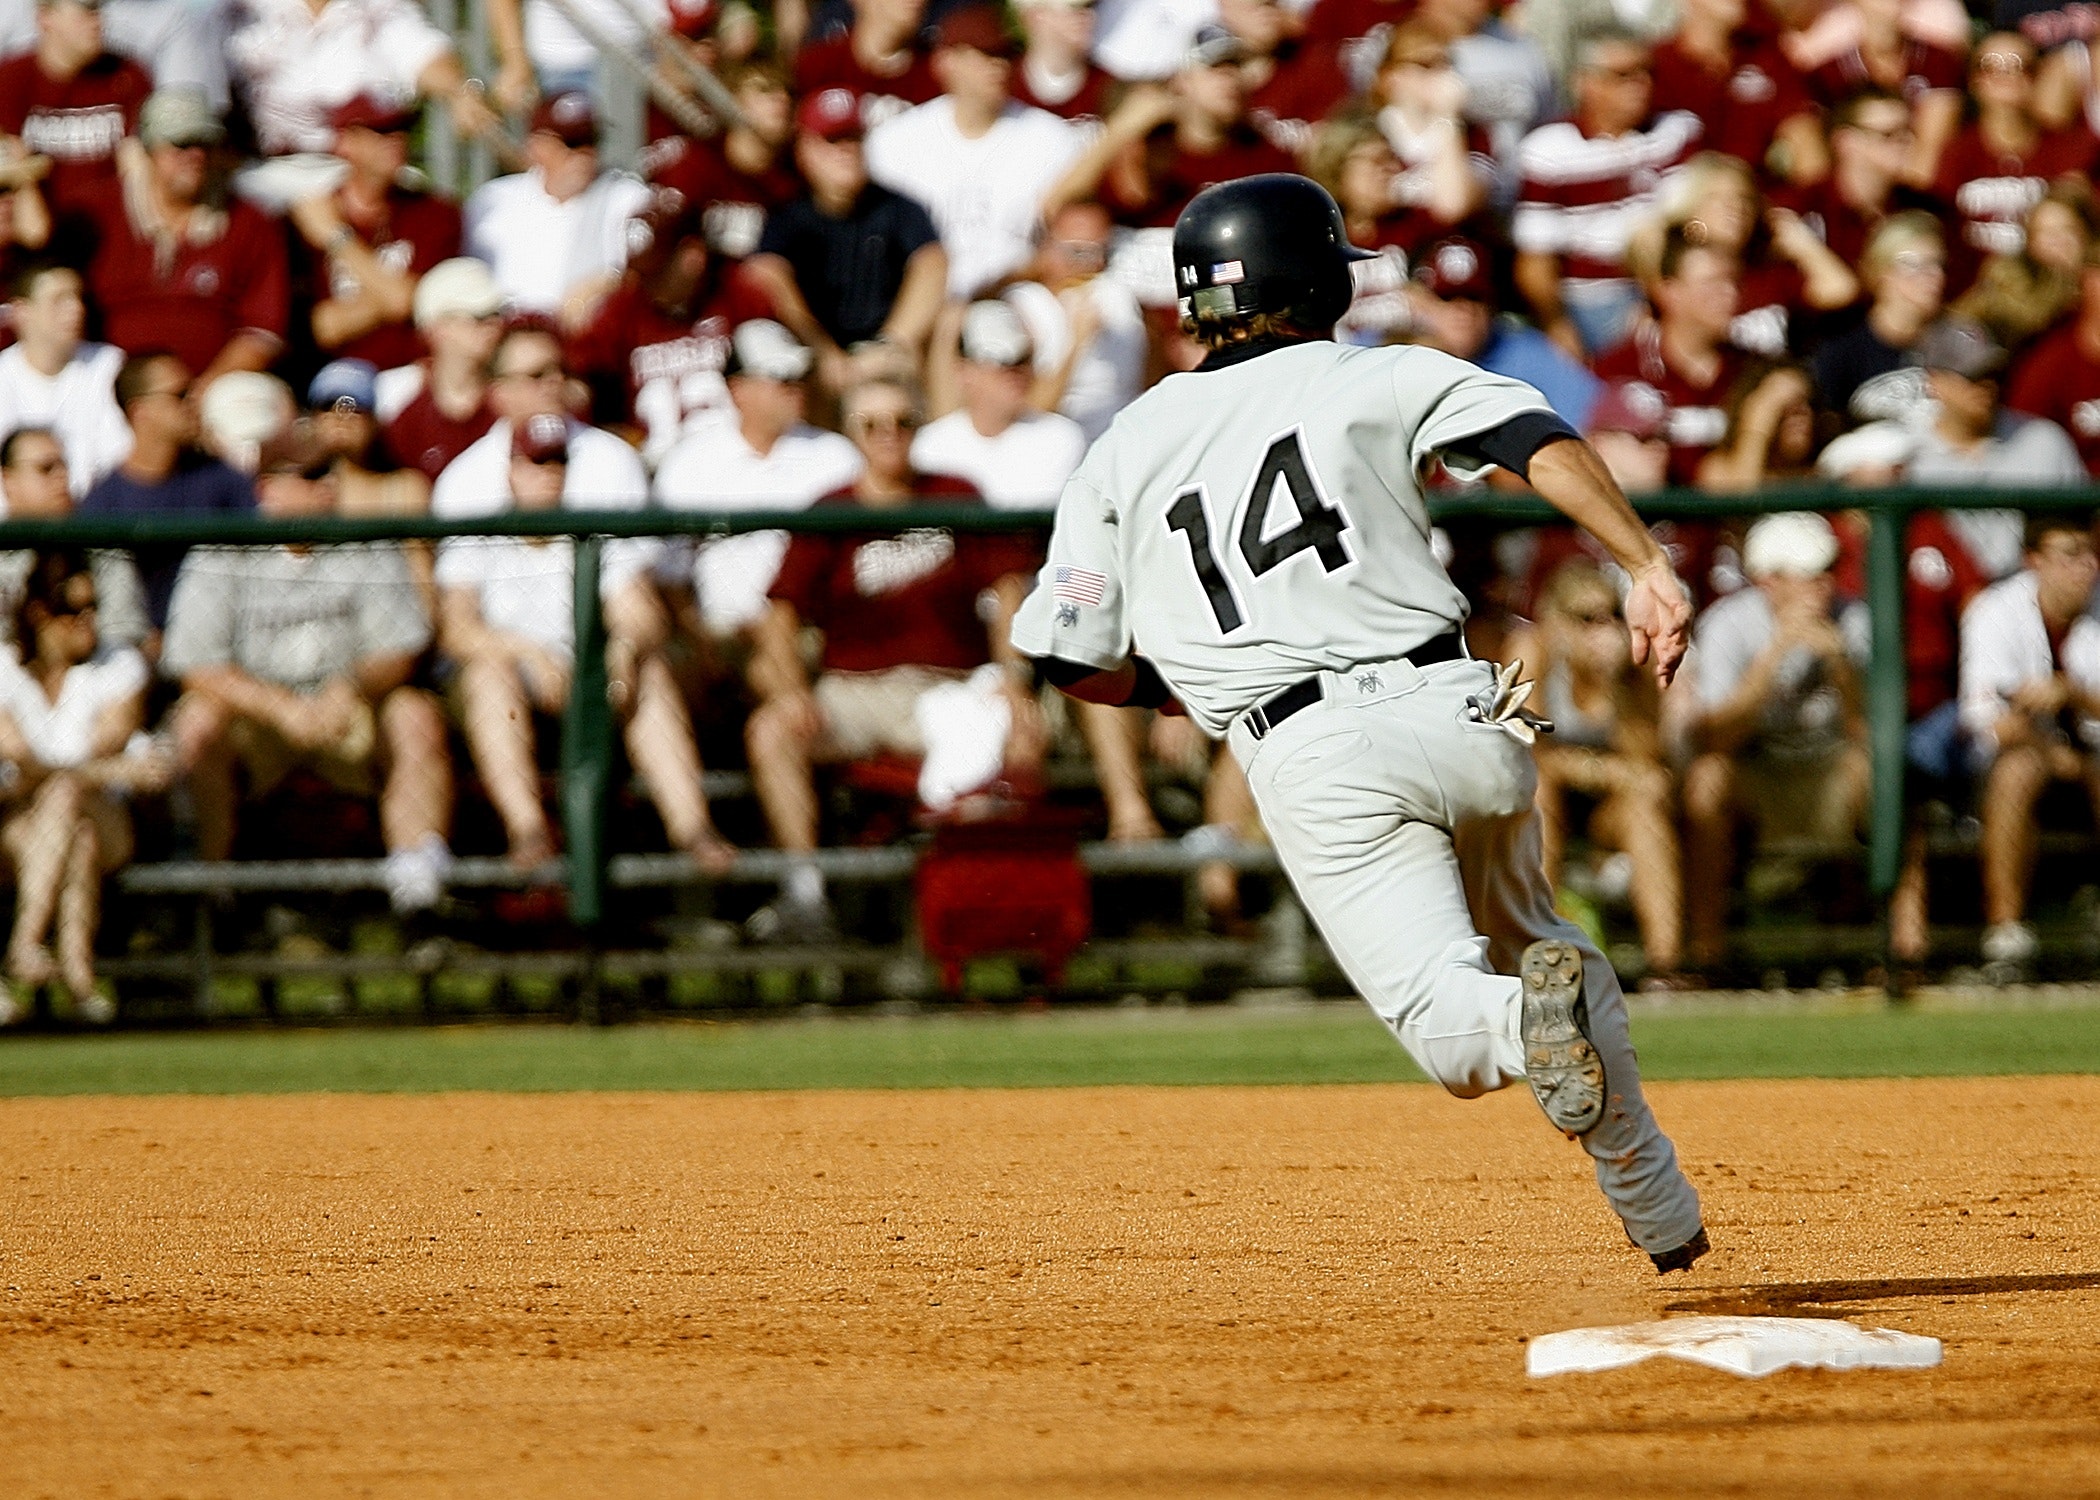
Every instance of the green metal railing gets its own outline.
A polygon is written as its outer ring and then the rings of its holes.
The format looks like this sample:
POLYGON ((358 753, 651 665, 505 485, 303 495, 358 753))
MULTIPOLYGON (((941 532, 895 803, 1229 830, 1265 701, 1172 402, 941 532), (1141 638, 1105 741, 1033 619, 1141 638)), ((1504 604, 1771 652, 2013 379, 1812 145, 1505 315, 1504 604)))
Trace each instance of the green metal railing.
MULTIPOLYGON (((1048 512, 993 511, 980 506, 916 505, 881 512, 829 507, 800 512, 690 513, 656 510, 509 513, 466 520, 392 518, 285 521, 244 514, 73 517, 62 521, 0 521, 0 550, 58 546, 135 548, 231 544, 317 545, 486 535, 575 537, 576 663, 564 729, 562 778, 571 914, 586 929, 602 920, 610 855, 604 838, 618 734, 608 697, 598 582, 602 541, 625 537, 720 536, 763 530, 836 534, 927 527, 976 532, 1046 529, 1048 512)), ((1904 641, 1905 523, 1916 511, 1953 509, 2090 510, 2100 506, 2100 490, 1866 490, 1803 486, 1726 496, 1672 490, 1643 498, 1637 508, 1649 520, 1715 520, 1791 510, 1865 511, 1871 519, 1865 574, 1872 625, 1867 700, 1873 780, 1869 867, 1871 890, 1885 899, 1897 883, 1903 841, 1906 692, 1904 641)), ((1440 521, 1475 520, 1526 526, 1561 521, 1559 514, 1531 496, 1491 494, 1435 502, 1431 513, 1440 521)))

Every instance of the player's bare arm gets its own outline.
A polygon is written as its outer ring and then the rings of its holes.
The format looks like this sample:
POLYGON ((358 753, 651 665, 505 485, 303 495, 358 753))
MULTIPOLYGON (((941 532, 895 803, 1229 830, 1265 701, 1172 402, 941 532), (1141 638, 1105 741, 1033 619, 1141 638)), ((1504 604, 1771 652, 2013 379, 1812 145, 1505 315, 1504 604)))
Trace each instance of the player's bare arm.
POLYGON ((1633 582, 1624 606, 1634 662, 1653 665, 1659 686, 1668 687, 1687 649, 1691 615, 1689 599, 1668 560, 1594 450, 1578 438, 1565 438, 1544 445, 1530 457, 1528 479, 1541 497, 1599 539, 1633 582))

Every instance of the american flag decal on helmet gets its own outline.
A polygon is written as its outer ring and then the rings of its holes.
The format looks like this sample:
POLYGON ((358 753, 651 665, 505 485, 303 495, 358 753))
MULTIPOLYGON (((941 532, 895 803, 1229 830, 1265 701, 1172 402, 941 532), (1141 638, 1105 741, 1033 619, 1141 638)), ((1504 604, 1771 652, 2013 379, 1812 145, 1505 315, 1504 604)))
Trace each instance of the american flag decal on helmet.
POLYGON ((1099 606, 1102 601, 1107 581, 1106 574, 1076 567, 1060 566, 1053 571, 1054 598, 1090 607, 1099 606))

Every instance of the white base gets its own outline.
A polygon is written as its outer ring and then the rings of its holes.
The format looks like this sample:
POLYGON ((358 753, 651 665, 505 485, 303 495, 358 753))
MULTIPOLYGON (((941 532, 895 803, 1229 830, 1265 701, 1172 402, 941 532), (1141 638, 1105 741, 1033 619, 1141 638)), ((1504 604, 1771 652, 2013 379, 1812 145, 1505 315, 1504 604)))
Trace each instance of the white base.
POLYGON ((1606 1371, 1663 1355, 1748 1377, 1758 1377, 1789 1367, 1844 1369, 1918 1369, 1938 1367, 1943 1353, 1938 1339, 1824 1319, 1713 1316, 1684 1318, 1615 1327, 1578 1329, 1535 1337, 1527 1348, 1527 1374, 1533 1377, 1606 1371))

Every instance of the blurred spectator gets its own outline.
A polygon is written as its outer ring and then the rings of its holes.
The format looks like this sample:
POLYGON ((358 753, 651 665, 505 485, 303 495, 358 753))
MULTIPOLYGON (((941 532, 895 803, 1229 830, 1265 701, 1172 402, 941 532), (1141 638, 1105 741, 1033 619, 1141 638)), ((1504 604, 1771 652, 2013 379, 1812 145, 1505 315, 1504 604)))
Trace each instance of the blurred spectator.
POLYGON ((432 483, 417 469, 392 465, 381 458, 376 410, 376 373, 367 362, 342 358, 323 367, 310 383, 305 402, 313 440, 333 464, 338 493, 338 513, 353 517, 422 515, 428 512, 432 483))
POLYGON ((340 106, 363 93, 390 98, 417 96, 442 99, 450 109, 453 128, 463 136, 481 135, 493 127, 497 118, 467 76, 448 36, 434 26, 414 0, 244 0, 238 25, 227 43, 227 55, 263 153, 326 152, 332 143, 331 115, 340 106))
POLYGON ((1082 146, 1082 136, 1057 116, 1014 103, 1008 86, 1019 45, 991 6, 973 3, 950 10, 938 25, 932 65, 944 91, 941 97, 897 116, 871 131, 866 142, 866 166, 872 180, 925 206, 948 254, 948 295, 965 299, 1025 265, 1040 229, 1044 194, 1060 179, 1082 146))
MULTIPOLYGON (((79 509, 89 515, 140 515, 171 512, 251 511, 256 505, 254 491, 245 476, 195 449, 199 428, 189 369, 174 355, 133 355, 119 370, 113 390, 133 434, 132 449, 119 466, 96 483, 85 496, 79 509)), ((137 549, 134 556, 146 591, 148 614, 156 631, 165 626, 176 574, 186 549, 153 545, 137 549)))
POLYGON ((1914 188, 1931 189, 1941 176, 1943 156, 1961 122, 1964 104, 1964 65, 1960 50, 1907 33, 1903 20, 1903 0, 1853 0, 1849 8, 1858 18, 1858 39, 1812 69, 1810 87, 1826 107, 1839 108, 1853 95, 1871 89, 1905 101, 1913 140, 1902 170, 1902 180, 1914 188))
POLYGON ((1001 296, 1019 314, 1036 352, 1030 404, 1074 420, 1088 443, 1104 432, 1117 413, 1140 393, 1148 348, 1143 314, 1133 294, 1121 283, 1105 276, 1112 226, 1106 210, 1096 203, 1067 205, 1049 224, 1029 269, 1032 277, 1009 284, 1001 296))
POLYGON ((568 423, 569 440, 564 468, 564 504, 571 509, 633 510, 648 504, 648 476, 635 450, 614 435, 576 420, 569 414, 569 379, 560 338, 544 323, 525 320, 503 331, 492 356, 488 402, 498 420, 444 469, 432 489, 431 514, 446 518, 498 515, 510 506, 513 433, 518 424, 541 414, 557 415, 568 423))
POLYGON ((1985 921, 1983 953, 1988 963, 2016 974, 2036 954, 2036 935, 2024 921, 2038 829, 2036 810, 2046 790, 2057 781, 2085 781, 2100 811, 2100 622, 2090 610, 2099 570, 2088 516, 2055 513, 2030 519, 2023 538, 2024 568, 1981 593, 1961 618, 1960 713, 1975 767, 1984 778, 1981 800, 1985 921))
POLYGON ((860 107, 849 90, 827 89, 804 99, 799 112, 796 157, 810 191, 769 217, 758 255, 748 263, 749 273, 771 298, 775 318, 815 352, 826 385, 841 391, 854 377, 847 351, 866 341, 883 341, 914 352, 922 350, 941 306, 948 278, 947 258, 930 217, 920 204, 868 181, 860 107))
POLYGON ((1631 33, 1607 29, 1580 44, 1572 85, 1576 103, 1573 119, 1540 127, 1524 139, 1520 154, 1522 185, 1513 221, 1517 284, 1538 326, 1575 357, 1604 353, 1626 340, 1640 311, 1640 288, 1626 275, 1625 256, 1633 232, 1654 210, 1673 173, 1689 158, 1702 126, 1689 112, 1653 113, 1650 48, 1631 33))
POLYGON ((64 444, 67 466, 76 494, 84 494, 93 482, 121 462, 131 446, 131 433, 114 397, 114 381, 124 355, 111 345, 85 342, 86 307, 81 279, 75 270, 47 263, 30 265, 17 275, 12 287, 11 309, 17 342, 0 354, 0 436, 30 426, 50 428, 64 444))
POLYGON ((616 284, 627 259, 627 223, 649 203, 649 188, 627 173, 600 169, 598 120, 588 96, 573 91, 548 98, 535 109, 526 145, 529 171, 490 180, 472 194, 465 207, 466 252, 487 262, 511 306, 520 311, 554 315, 571 331, 586 325, 598 303, 616 284))
POLYGON ((288 214, 296 230, 294 274, 314 343, 322 351, 389 369, 413 363, 423 349, 411 322, 416 286, 431 267, 459 255, 463 231, 460 211, 453 203, 405 183, 409 137, 418 120, 414 109, 360 94, 333 111, 334 154, 349 166, 349 173, 334 191, 295 203, 288 214))
POLYGON ((1096 14, 1094 0, 1020 0, 1014 7, 1026 43, 1016 66, 1010 86, 1017 103, 1042 109, 1081 126, 1098 127, 1108 114, 1108 98, 1115 79, 1091 59, 1096 14))
POLYGON ((1092 56, 1115 78, 1134 83, 1167 79, 1180 67, 1199 30, 1217 20, 1215 0, 1103 0, 1092 56))
MULTIPOLYGON (((1981 326, 1951 317, 1937 322, 1920 342, 1919 351, 1936 415, 1919 430, 1903 476, 1911 485, 1948 488, 2067 487, 2085 483, 2086 470, 2066 432, 2051 421, 2005 410, 2000 403, 2000 382, 2007 354, 1981 326)), ((2023 522, 2019 512, 2008 510, 1962 510, 1949 513, 1950 523, 1962 534, 1975 558, 1992 578, 2001 578, 2019 566, 2023 522)))
MULTIPOLYGON (((487 0, 486 11, 490 41, 499 66, 493 90, 504 111, 521 114, 537 97, 575 91, 603 100, 608 82, 598 43, 570 20, 566 10, 546 0, 487 0)), ((594 29, 616 44, 647 56, 650 30, 689 12, 689 7, 670 8, 661 0, 644 0, 633 8, 616 0, 579 0, 574 7, 594 29)))
POLYGON ((1813 364, 1820 405, 1854 422, 1908 419, 1925 404, 1924 379, 1911 353, 1924 331, 1941 313, 1946 282, 1944 241, 1937 220, 1922 211, 1906 211, 1886 218, 1871 235, 1860 263, 1861 278, 1872 301, 1865 319, 1853 331, 1830 339, 1815 352, 1813 364))
POLYGON ((1557 413, 1579 429, 1585 427, 1602 389, 1597 377, 1544 334, 1510 316, 1498 316, 1486 247, 1474 241, 1454 237, 1431 246, 1420 259, 1414 278, 1421 294, 1416 301, 1417 340, 1494 373, 1522 380, 1538 389, 1557 413))
POLYGON ((1726 252, 1694 241, 1685 226, 1667 231, 1649 294, 1658 313, 1657 321, 1640 324, 1632 338, 1594 362, 1598 375, 1607 381, 1640 380, 1661 394, 1667 407, 1666 430, 1672 449, 1670 477, 1672 484, 1688 485, 1695 482, 1701 460, 1723 440, 1727 423, 1725 400, 1745 366, 1745 354, 1727 341, 1739 303, 1737 261, 1726 252))
MULTIPOLYGON (((225 49, 231 16, 228 7, 156 0, 104 0, 100 6, 105 44, 113 51, 148 69, 159 87, 198 87, 218 110, 229 107, 231 100, 225 49)), ((33 50, 38 40, 35 0, 5 0, 0 5, 0 57, 33 50)))
POLYGON ((110 1019, 110 1002, 95 994, 94 954, 102 878, 129 860, 132 849, 130 820, 122 799, 130 793, 160 791, 169 780, 168 758, 141 734, 150 670, 137 651, 126 647, 104 652, 98 635, 96 575, 77 551, 37 554, 12 631, 20 654, 0 649, 0 754, 10 769, 11 808, 0 835, 17 877, 16 911, 6 957, 9 978, 36 988, 58 978, 88 1019, 110 1019), (57 959, 46 944, 56 920, 57 959))
POLYGON ((2066 128, 2050 130, 2037 118, 2034 103, 2034 47, 2016 33, 1998 32, 1984 38, 1971 57, 1970 91, 1978 109, 1974 121, 1961 129, 1941 158, 1935 190, 1953 207, 1958 230, 1950 259, 1950 285, 1958 292, 1966 288, 1988 255, 2016 255, 2024 248, 2026 215, 2045 194, 2050 180, 2064 174, 2088 175, 2100 153, 2100 142, 2082 120, 2066 128))
MULTIPOLYGON (((58 435, 46 428, 22 427, 0 439, 0 520, 61 520, 73 514, 74 502, 68 483, 68 468, 58 435)), ((105 645, 137 646, 152 634, 138 572, 122 552, 99 550, 89 555, 96 586, 100 640, 105 645)), ((21 603, 38 554, 29 550, 0 552, 0 627, 11 642, 15 611, 21 603)))
POLYGON ((289 386, 275 375, 252 371, 233 371, 219 378, 196 401, 200 429, 198 443, 201 450, 248 477, 254 475, 262 444, 288 428, 297 418, 299 406, 289 386))
POLYGON ((1467 219, 1486 206, 1496 178, 1492 146, 1479 127, 1465 120, 1466 85, 1453 67, 1450 45, 1432 29, 1420 24, 1395 27, 1388 42, 1372 102, 1377 105, 1376 124, 1403 169, 1391 180, 1391 207, 1448 228, 1467 219))
MULTIPOLYGON (((50 215, 39 188, 39 180, 50 169, 49 157, 24 153, 17 142, 0 139, 0 276, 10 285, 27 259, 25 252, 39 252, 50 243, 52 228, 50 215)), ((0 349, 12 341, 13 335, 6 309, 0 307, 0 349)))
MULTIPOLYGON (((399 913, 421 912, 439 901, 452 858, 446 840, 452 806, 452 775, 442 711, 429 693, 408 685, 416 661, 431 642, 430 626, 399 548, 384 543, 352 546, 200 549, 184 563, 170 609, 161 669, 185 690, 170 720, 195 801, 199 857, 221 861, 232 854, 238 801, 269 795, 294 768, 307 767, 352 796, 378 795, 389 899, 399 913)), ((285 520, 321 518, 335 510, 335 483, 328 461, 297 430, 265 448, 257 481, 263 514, 285 520)))
POLYGON ((288 267, 283 230, 242 199, 227 197, 213 170, 213 153, 226 132, 199 92, 161 90, 150 97, 141 111, 138 138, 145 151, 127 172, 121 200, 107 204, 97 226, 97 248, 86 272, 89 292, 102 317, 104 337, 130 354, 168 348, 196 373, 200 391, 225 371, 266 369, 282 350, 289 323, 288 267))
POLYGON ((0 133, 18 138, 24 151, 49 156, 53 166, 43 188, 49 207, 63 221, 81 217, 91 221, 119 198, 117 155, 119 144, 134 131, 141 107, 154 86, 145 68, 106 49, 100 0, 37 0, 35 50, 0 62, 0 133))
POLYGON ((1695 630, 1693 751, 1683 784, 1687 870, 1687 957, 1692 968, 1708 968, 1722 958, 1728 889, 1735 866, 1736 824, 1749 820, 1763 839, 1805 838, 1832 840, 1853 837, 1865 804, 1868 775, 1857 654, 1835 620, 1831 569, 1839 550, 1830 523, 1810 512, 1763 516, 1749 529, 1743 563, 1752 584, 1710 606, 1695 630))
MULTIPOLYGON (((506 829, 511 861, 530 870, 554 856, 555 846, 541 794, 535 743, 542 717, 560 718, 569 706, 574 650, 574 546, 566 537, 462 537, 446 540, 439 552, 436 577, 442 596, 440 648, 459 665, 460 716, 477 768, 506 829)), ((668 622, 648 572, 662 546, 652 541, 627 541, 606 547, 599 581, 606 621, 609 685, 625 717, 627 754, 654 801, 673 847, 686 851, 704 868, 719 875, 733 861, 734 851, 715 833, 701 789, 701 765, 682 697, 659 652, 668 622)), ((523 513, 552 511, 562 505, 571 435, 563 417, 542 411, 511 428, 510 508, 523 513)))
POLYGON ((1305 173, 1326 188, 1342 210, 1346 232, 1352 245, 1378 251, 1378 259, 1351 265, 1354 298, 1335 330, 1337 340, 1374 346, 1402 338, 1414 328, 1413 308, 1407 292, 1410 261, 1430 239, 1450 229, 1427 210, 1396 207, 1394 189, 1403 172, 1399 157, 1371 120, 1346 115, 1324 122, 1314 132, 1304 162, 1305 173))
POLYGON ((795 62, 796 93, 806 99, 826 90, 841 89, 851 92, 869 130, 909 107, 931 101, 943 91, 928 56, 919 44, 926 0, 856 0, 850 31, 830 40, 813 40, 803 46, 795 62))
POLYGON ((1505 648, 1538 685, 1532 704, 1556 727, 1535 746, 1544 861, 1549 880, 1558 888, 1568 836, 1579 829, 1593 846, 1621 854, 1653 988, 1676 983, 1681 962, 1682 882, 1671 773, 1663 758, 1659 697, 1652 674, 1633 663, 1617 590, 1606 575, 1586 559, 1564 563, 1548 581, 1539 599, 1537 625, 1505 648))
MULTIPOLYGON (((787 549, 756 630, 754 676, 766 695, 746 727, 755 786, 779 848, 796 857, 778 900, 751 922, 760 940, 822 941, 833 929, 820 871, 805 857, 816 849, 819 826, 811 763, 867 758, 885 752, 920 758, 919 799, 938 812, 1008 772, 1038 773, 1047 741, 1026 664, 1012 649, 1008 630, 1036 564, 1033 550, 1001 535, 922 529, 895 535, 798 534, 787 549), (824 631, 824 647, 813 684, 805 670, 798 636, 806 624, 824 631)), ((911 392, 892 382, 870 382, 847 393, 846 423, 864 463, 856 481, 819 499, 818 506, 895 509, 928 492, 959 504, 975 498, 968 485, 914 472, 910 432, 914 416, 911 392)))
POLYGON ((1953 306, 1954 313, 1979 321, 2009 348, 2016 350, 2066 317, 2079 303, 2082 271, 2094 239, 2092 188, 2083 180, 2064 177, 2027 212, 2022 247, 2015 253, 1993 255, 1985 262, 1974 285, 1953 306))
POLYGON ((430 354, 416 363, 381 371, 374 384, 386 451, 398 465, 418 470, 434 482, 452 460, 487 432, 497 417, 489 402, 490 363, 502 334, 502 294, 484 262, 464 257, 442 262, 419 279, 413 300, 414 326, 430 354))
POLYGON ((1630 381, 1604 386, 1583 424, 1584 434, 1621 488, 1631 496, 1666 488, 1672 451, 1667 436, 1668 405, 1659 392, 1644 382, 1630 381))
POLYGON ((1679 30, 1654 49, 1654 108, 1660 112, 1686 110, 1701 118, 1701 147, 1739 159, 1761 175, 1797 182, 1816 182, 1828 172, 1829 159, 1818 111, 1804 79, 1780 47, 1770 25, 1751 22, 1747 0, 1682 0, 1679 30))
POLYGON ((2048 419, 2068 431, 2091 475, 2100 480, 2100 244, 2089 244, 2080 278, 2080 295, 2075 320, 2043 337, 2013 364, 2005 402, 2012 410, 2048 419))
MULTIPOLYGON (((741 324, 733 336, 727 376, 736 421, 705 425, 683 438, 658 467, 654 493, 658 504, 684 511, 801 510, 856 478, 863 460, 850 441, 806 422, 807 382, 814 356, 782 326, 767 319, 741 324)), ((765 600, 789 545, 787 532, 765 531, 707 540, 694 553, 692 583, 703 623, 711 636, 728 638, 752 627, 766 614, 765 600)))
POLYGON ((645 460, 659 461, 694 422, 722 417, 729 405, 722 374, 733 329, 748 318, 767 316, 772 309, 760 283, 743 275, 737 262, 711 252, 700 214, 692 203, 661 195, 630 228, 630 262, 619 287, 602 303, 592 323, 569 342, 571 369, 594 383, 599 411, 609 422, 642 435, 645 460))
POLYGON ((1730 393, 1727 408, 1728 425, 1719 445, 1700 462, 1695 475, 1698 488, 1712 492, 1741 493, 1755 491, 1771 483, 1807 480, 1814 476, 1817 440, 1812 378, 1806 368, 1794 362, 1761 362, 1744 369, 1730 393))
POLYGON ((1821 316, 1852 305, 1861 294, 1855 273, 1791 209, 1768 206, 1750 167, 1735 157, 1705 151, 1693 158, 1672 188, 1669 205, 1660 219, 1638 232, 1629 261, 1641 270, 1652 264, 1671 227, 1681 227, 1688 242, 1733 255, 1738 263, 1738 310, 1728 330, 1732 345, 1776 359, 1807 339, 1821 316))
POLYGON ((1827 177, 1813 184, 1787 186, 1779 190, 1780 202, 1798 211, 1809 228, 1847 267, 1860 268, 1869 237, 1891 212, 1931 206, 1931 199, 1901 180, 1914 141, 1909 106, 1899 95, 1868 89, 1841 102, 1832 115, 1830 148, 1833 168, 1827 177))
POLYGON ((1278 0, 1218 0, 1218 19, 1224 30, 1240 40, 1247 52, 1248 118, 1269 141, 1295 156, 1305 149, 1315 123, 1325 118, 1354 91, 1331 46, 1304 38, 1296 17, 1278 0))
POLYGON ((1047 217, 1066 203, 1098 197, 1123 224, 1168 229, 1195 193, 1218 182, 1259 173, 1296 171, 1295 159, 1264 138, 1249 120, 1244 43, 1220 27, 1205 26, 1169 86, 1131 88, 1101 131, 1050 191, 1042 210, 1047 217))
POLYGON ((769 215, 797 197, 802 187, 786 157, 794 122, 794 107, 784 71, 771 63, 748 63, 722 69, 722 81, 739 106, 743 117, 712 140, 697 140, 680 132, 654 141, 644 155, 643 174, 655 188, 676 191, 698 218, 711 253, 736 260, 751 255, 759 248, 769 215))
MULTIPOLYGON (((1448 46, 1453 65, 1466 90, 1466 118, 1485 128, 1510 192, 1515 184, 1511 167, 1523 138, 1532 128, 1560 113, 1559 90, 1542 49, 1530 31, 1528 14, 1519 28, 1497 14, 1495 0, 1420 0, 1405 20, 1432 32, 1448 46)), ((1380 56, 1380 31, 1375 23, 1358 33, 1364 38, 1348 66, 1367 84, 1380 56)), ((1382 10, 1391 16, 1397 7, 1374 0, 1357 6, 1359 27, 1370 13, 1382 10)), ((1507 202, 1508 190, 1497 196, 1507 202)), ((1343 48, 1345 60, 1353 49, 1343 48)))
POLYGON ((996 509, 1047 509, 1053 507, 1068 477, 1084 456, 1088 440, 1076 423, 1063 416, 1030 408, 1034 349, 1028 331, 1013 308, 1003 301, 989 300, 970 304, 961 329, 961 359, 956 375, 961 401, 959 408, 923 427, 911 446, 911 460, 919 469, 966 479, 996 509))

